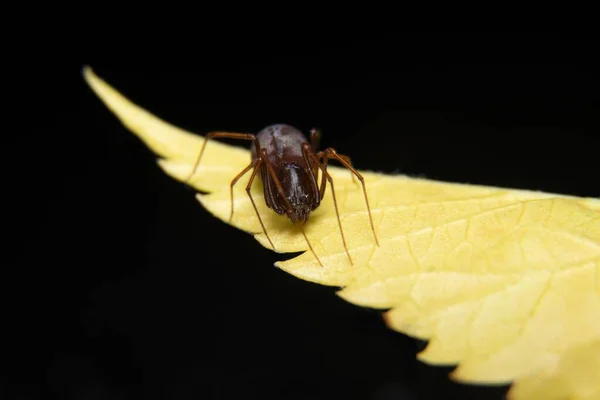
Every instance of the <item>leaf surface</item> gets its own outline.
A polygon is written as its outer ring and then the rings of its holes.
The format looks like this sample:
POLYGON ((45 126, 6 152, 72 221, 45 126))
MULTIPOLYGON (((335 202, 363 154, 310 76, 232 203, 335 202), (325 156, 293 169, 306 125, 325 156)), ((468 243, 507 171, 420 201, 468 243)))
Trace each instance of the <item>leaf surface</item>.
MULTIPOLYGON (((434 365, 458 365, 450 377, 466 383, 501 384, 514 382, 508 397, 515 399, 600 399, 600 200, 540 192, 445 182, 363 171, 380 247, 375 246, 361 187, 343 167, 331 166, 327 169, 333 177, 341 219, 354 265, 350 264, 343 247, 329 186, 324 200, 305 227, 307 236, 324 267, 319 265, 301 233, 286 217, 279 216, 265 206, 261 182, 256 180, 251 190, 276 252, 282 253, 305 251, 297 257, 276 263, 278 267, 299 278, 320 284, 340 287, 339 296, 354 304, 384 310, 388 327, 430 342, 418 358, 434 365)), ((83 72, 86 82, 118 119, 160 157, 159 166, 171 177, 182 181, 190 171, 203 141, 203 137, 171 125, 131 102, 86 67, 83 72)), ((198 202, 216 217, 227 223, 230 211, 230 181, 251 162, 249 149, 212 140, 208 142, 203 158, 191 185, 206 194, 197 194, 198 202)), ((234 215, 231 225, 252 234, 263 246, 270 247, 245 190, 249 172, 234 187, 234 215)))

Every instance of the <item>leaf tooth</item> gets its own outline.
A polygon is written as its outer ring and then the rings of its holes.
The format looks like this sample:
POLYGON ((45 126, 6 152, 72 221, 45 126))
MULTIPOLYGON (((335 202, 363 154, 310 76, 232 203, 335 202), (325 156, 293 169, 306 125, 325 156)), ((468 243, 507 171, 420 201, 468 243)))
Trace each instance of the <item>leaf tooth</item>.
POLYGON ((450 375, 451 379, 460 382, 464 382, 493 385, 498 384, 506 384, 520 378, 528 375, 541 368, 556 365, 560 357, 559 355, 546 351, 530 341, 520 340, 509 348, 504 348, 494 353, 493 357, 486 355, 474 356, 461 361, 457 368, 450 375))
POLYGON ((392 329, 413 337, 424 340, 428 340, 433 336, 435 329, 435 324, 432 324, 430 318, 420 310, 418 306, 412 301, 406 301, 396 306, 383 314, 386 325, 392 329))
POLYGON ((452 366, 459 363, 466 351, 464 347, 454 342, 451 346, 447 346, 444 341, 439 340, 437 337, 432 337, 429 341, 428 345, 424 350, 417 354, 417 358, 421 361, 430 365, 443 366, 452 366))
POLYGON ((410 300, 410 292, 417 279, 417 274, 410 274, 399 276, 383 277, 375 272, 370 274, 363 274, 363 276, 355 276, 355 281, 337 293, 338 296, 351 303, 366 307, 385 309, 390 308, 404 301, 410 300))
MULTIPOLYGON (((275 265, 279 268, 301 279, 328 286, 333 286, 344 287, 353 281, 355 271, 349 264, 346 253, 341 252, 324 256, 319 254, 319 258, 324 265, 323 267, 320 266, 311 252, 308 250, 297 257, 283 261, 278 261, 275 265)), ((314 250, 318 252, 319 246, 314 250)))

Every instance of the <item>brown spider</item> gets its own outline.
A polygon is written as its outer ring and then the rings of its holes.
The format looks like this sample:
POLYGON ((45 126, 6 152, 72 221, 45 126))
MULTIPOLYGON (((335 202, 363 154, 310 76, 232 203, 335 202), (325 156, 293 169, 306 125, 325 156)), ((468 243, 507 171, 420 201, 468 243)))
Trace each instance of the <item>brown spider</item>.
MULTIPOLYGON (((251 162, 231 182, 230 188, 231 198, 231 210, 229 221, 233 218, 233 187, 242 176, 252 169, 253 171, 246 188, 264 233, 273 249, 275 248, 265 228, 251 193, 251 186, 259 170, 263 184, 266 205, 280 215, 287 215, 293 223, 301 226, 308 221, 311 212, 319 206, 325 193, 327 179, 330 184, 339 227, 345 249, 351 264, 353 263, 348 250, 339 215, 332 178, 327 171, 328 159, 335 159, 351 171, 358 178, 362 185, 372 230, 377 246, 379 245, 370 210, 364 179, 353 167, 349 157, 337 153, 335 149, 330 148, 314 153, 313 148, 317 148, 321 133, 315 129, 310 130, 310 143, 301 131, 291 126, 283 124, 275 124, 264 128, 257 135, 225 132, 212 132, 207 134, 192 171, 185 180, 186 184, 194 174, 199 164, 207 142, 210 138, 227 138, 253 141, 251 162), (318 169, 322 171, 321 186, 317 185, 318 169)), ((307 244, 321 266, 323 266, 313 249, 303 229, 301 229, 307 244)))

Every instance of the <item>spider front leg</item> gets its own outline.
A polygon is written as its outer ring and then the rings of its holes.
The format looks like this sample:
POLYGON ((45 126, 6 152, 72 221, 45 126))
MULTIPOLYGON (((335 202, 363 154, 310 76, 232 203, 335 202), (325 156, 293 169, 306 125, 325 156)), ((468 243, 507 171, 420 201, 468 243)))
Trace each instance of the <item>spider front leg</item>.
MULTIPOLYGON (((258 165, 258 161, 254 160, 246 167, 231 181, 230 186, 230 200, 231 204, 230 209, 230 216, 228 222, 230 225, 233 217, 234 209, 234 198, 233 200, 234 194, 233 189, 238 180, 244 175, 251 169, 254 168, 256 169, 258 165)), ((252 174, 252 179, 251 177, 250 184, 254 178, 253 178, 255 174, 252 174)), ((261 223, 262 226, 262 220, 261 223)))
POLYGON ((251 175, 246 187, 246 191, 249 197, 263 231, 273 250, 275 250, 275 247, 268 234, 265 226, 263 222, 255 202, 252 196, 251 190, 252 184, 257 174, 261 167, 263 162, 264 162, 262 158, 259 158, 251 164, 250 167, 254 166, 254 169, 251 175))
POLYGON ((369 203, 365 184, 364 179, 360 173, 343 157, 337 153, 335 149, 331 148, 327 148, 325 151, 319 153, 322 154, 323 161, 322 165, 324 169, 324 173, 326 171, 329 159, 332 158, 338 161, 351 171, 358 179, 361 182, 369 216, 370 223, 375 240, 378 247, 379 243, 374 226, 369 203))
MULTIPOLYGON (((321 186, 319 192, 320 199, 322 199, 324 196, 326 185, 326 178, 331 187, 332 197, 340 231, 344 247, 347 255, 349 259, 351 265, 354 265, 348 249, 344 233, 342 226, 338 208, 337 200, 335 194, 334 184, 333 179, 330 175, 326 170, 326 166, 321 165, 318 160, 317 156, 313 153, 311 148, 308 144, 304 143, 302 146, 303 156, 307 162, 311 159, 315 161, 317 165, 322 171, 322 177, 321 186)), ((316 174, 314 177, 316 185, 316 174)))

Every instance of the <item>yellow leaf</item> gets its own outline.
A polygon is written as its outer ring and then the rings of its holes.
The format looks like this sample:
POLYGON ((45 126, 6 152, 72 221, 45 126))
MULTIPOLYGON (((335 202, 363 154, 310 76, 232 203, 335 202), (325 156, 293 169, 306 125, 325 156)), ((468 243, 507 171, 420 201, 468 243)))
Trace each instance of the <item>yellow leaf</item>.
MULTIPOLYGON (((539 192, 443 182, 363 171, 380 247, 375 246, 360 184, 352 179, 349 170, 331 166, 342 223, 354 265, 350 264, 343 247, 330 192, 305 227, 307 236, 324 266, 319 265, 299 230, 285 217, 277 215, 265 206, 260 182, 256 180, 252 192, 268 233, 278 253, 306 251, 295 258, 276 263, 278 267, 302 279, 326 285, 343 287, 338 294, 347 301, 362 306, 384 309, 388 327, 431 342, 419 356, 422 361, 436 365, 458 365, 450 377, 466 383, 493 384, 515 383, 508 395, 513 399, 600 399, 600 200, 539 192)), ((86 82, 120 121, 160 156, 159 165, 169 176, 182 181, 189 173, 203 141, 202 137, 169 124, 129 101, 86 67, 83 72, 86 82)), ((230 182, 250 161, 249 149, 212 140, 208 142, 203 159, 190 185, 206 193, 197 195, 199 202, 216 217, 227 223, 230 211, 230 182)), ((262 245, 270 247, 246 193, 249 173, 235 185, 233 226, 253 234, 262 245)))

